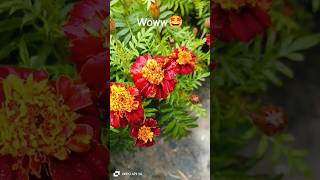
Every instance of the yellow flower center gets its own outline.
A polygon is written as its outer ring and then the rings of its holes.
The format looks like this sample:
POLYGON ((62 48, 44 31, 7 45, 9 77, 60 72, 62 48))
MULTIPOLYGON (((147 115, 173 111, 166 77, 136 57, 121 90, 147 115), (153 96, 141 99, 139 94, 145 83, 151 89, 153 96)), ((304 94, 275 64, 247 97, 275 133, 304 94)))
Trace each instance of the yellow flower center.
POLYGON ((244 6, 247 5, 255 6, 257 2, 255 1, 257 0, 215 0, 215 3, 220 5, 222 9, 228 9, 226 10, 235 9, 239 9, 239 8, 244 6))
POLYGON ((176 62, 181 65, 191 64, 193 63, 192 60, 192 54, 189 52, 179 49, 178 52, 178 60, 177 58, 176 62))
POLYGON ((133 95, 131 95, 129 91, 124 87, 114 85, 111 86, 110 105, 110 110, 116 112, 121 116, 126 112, 130 112, 133 110, 134 110, 138 109, 139 105, 139 101, 135 101, 135 99, 133 95))
POLYGON ((152 142, 154 135, 154 134, 151 130, 151 128, 146 126, 142 126, 142 128, 141 126, 138 132, 138 139, 142 140, 145 143, 149 142, 148 141, 148 139, 151 143, 152 142))
POLYGON ((161 83, 164 77, 164 70, 162 69, 162 65, 155 60, 153 59, 149 59, 151 60, 148 60, 142 69, 142 76, 148 80, 151 84, 157 84, 157 85, 161 83))
POLYGON ((80 116, 76 113, 71 111, 69 107, 65 105, 62 97, 55 94, 52 88, 48 87, 47 79, 39 82, 34 81, 32 76, 29 76, 26 81, 14 75, 10 75, 2 81, 3 88, 5 99, 0 108, 0 155, 11 155, 15 157, 33 156, 32 157, 44 158, 50 155, 62 160, 67 158, 70 150, 66 147, 66 143, 76 127, 75 120, 80 116))

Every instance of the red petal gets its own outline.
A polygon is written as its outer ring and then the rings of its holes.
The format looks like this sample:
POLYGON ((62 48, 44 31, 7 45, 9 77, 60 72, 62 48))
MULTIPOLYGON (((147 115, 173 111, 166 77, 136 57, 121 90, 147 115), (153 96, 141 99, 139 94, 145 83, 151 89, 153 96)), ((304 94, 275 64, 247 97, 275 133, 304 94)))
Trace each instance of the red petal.
POLYGON ((0 77, 5 78, 10 74, 17 75, 19 77, 23 79, 27 79, 30 74, 32 74, 35 81, 39 81, 43 80, 48 79, 48 74, 44 71, 38 71, 30 69, 24 68, 16 68, 12 66, 0 66, 0 77))
POLYGON ((157 92, 155 98, 159 100, 162 98, 162 91, 160 87, 157 87, 157 92))
POLYGON ((248 30, 246 26, 243 22, 243 15, 241 14, 232 12, 232 13, 229 14, 230 24, 231 27, 233 32, 240 41, 246 42, 250 40, 251 40, 251 36, 252 36, 248 30))
POLYGON ((169 80, 174 79, 177 73, 177 70, 175 69, 167 69, 169 70, 165 71, 165 79, 169 80))
POLYGON ((85 28, 85 27, 89 27, 92 31, 99 32, 103 25, 102 23, 105 18, 106 18, 108 14, 108 10, 105 8, 108 7, 108 2, 110 1, 98 0, 84 0, 79 3, 75 5, 71 11, 70 10, 69 17, 70 17, 68 22, 63 28, 63 30, 69 38, 70 39, 81 38, 85 37, 89 34, 88 33, 85 28))
POLYGON ((135 127, 133 127, 132 129, 131 127, 130 135, 132 138, 136 140, 138 136, 138 134, 139 128, 135 127))
POLYGON ((114 128, 124 128, 128 123, 126 119, 124 118, 118 117, 114 112, 110 112, 110 125, 114 128))
POLYGON ((162 91, 162 98, 164 98, 164 99, 169 95, 170 91, 170 85, 169 81, 165 80, 161 83, 162 91))
POLYGON ((31 175, 32 174, 39 178, 41 177, 41 164, 42 164, 39 159, 37 159, 34 157, 30 157, 29 160, 29 166, 31 171, 31 175))
POLYGON ((188 64, 188 65, 181 66, 181 73, 186 75, 191 74, 194 70, 194 65, 192 65, 188 64))
POLYGON ((103 122, 98 119, 98 118, 91 116, 83 116, 79 118, 76 121, 77 124, 86 124, 93 128, 93 139, 94 139, 98 142, 100 141, 101 133, 101 129, 103 126, 103 122))
POLYGON ((101 53, 106 52, 105 48, 103 48, 103 43, 101 38, 97 37, 87 37, 87 38, 79 40, 78 39, 71 42, 72 43, 70 47, 71 57, 72 61, 76 64, 78 68, 82 67, 82 66, 89 58, 101 53))
POLYGON ((84 86, 79 84, 75 85, 68 77, 64 76, 60 76, 57 81, 56 84, 57 91, 64 99, 66 104, 74 111, 76 111, 86 107, 92 104, 91 96, 90 93, 89 89, 84 86))
POLYGON ((139 96, 139 92, 138 89, 132 87, 128 87, 127 89, 130 93, 132 96, 139 96))
POLYGON ((151 131, 153 131, 155 136, 160 136, 161 131, 160 128, 155 128, 151 131))
POLYGON ((67 143, 67 147, 71 150, 75 152, 85 152, 89 150, 90 148, 90 142, 82 142, 78 140, 81 140, 83 138, 91 138, 88 140, 91 140, 94 134, 93 129, 92 127, 87 124, 77 124, 77 126, 73 134, 70 138, 67 143))
POLYGON ((134 80, 135 80, 135 76, 139 75, 143 67, 147 61, 148 59, 152 59, 153 58, 149 55, 144 55, 146 56, 141 56, 137 57, 135 61, 132 65, 130 71, 131 76, 133 79, 134 80))
POLYGON ((73 154, 69 159, 61 161, 57 159, 53 158, 49 159, 48 168, 49 166, 49 172, 53 180, 72 180, 74 179, 79 180, 94 180, 92 174, 92 172, 87 167, 91 165, 89 164, 87 165, 79 155, 77 155, 73 154))
POLYGON ((149 87, 144 90, 146 91, 143 90, 145 97, 155 97, 157 90, 157 85, 152 84, 151 83, 149 87))
POLYGON ((106 64, 107 60, 106 53, 102 53, 98 55, 91 58, 83 65, 81 70, 79 74, 80 75, 82 80, 87 83, 88 87, 91 89, 99 91, 100 90, 105 89, 107 80, 109 79, 109 72, 106 64))
POLYGON ((0 83, 0 104, 2 104, 5 99, 5 95, 3 89, 2 83, 0 83))
POLYGON ((246 14, 242 17, 244 18, 244 22, 247 26, 248 31, 251 31, 252 35, 253 35, 252 38, 256 35, 263 32, 264 29, 263 28, 259 23, 255 17, 253 15, 249 14, 246 14))
POLYGON ((3 180, 15 180, 14 171, 12 171, 12 166, 14 159, 12 157, 8 156, 2 156, 4 155, 0 156, 0 179, 3 180))
POLYGON ((149 83, 148 82, 145 78, 142 78, 138 79, 135 83, 135 87, 140 90, 141 93, 141 89, 142 90, 148 87, 149 83))
POLYGON ((86 153, 86 154, 84 157, 84 161, 87 165, 91 171, 94 178, 92 179, 97 180, 105 180, 107 176, 107 173, 109 154, 106 148, 105 148, 101 145, 99 145, 95 143, 93 143, 90 152, 86 153))
POLYGON ((157 121, 153 120, 155 119, 149 118, 147 119, 146 120, 144 124, 149 127, 156 127, 157 125, 157 121))
POLYGON ((131 126, 136 126, 141 124, 144 118, 144 110, 141 106, 140 108, 136 110, 129 113, 127 111, 126 115, 128 122, 130 125, 131 126))
POLYGON ((271 19, 269 15, 268 16, 267 12, 259 8, 254 8, 252 11, 255 16, 255 17, 262 26, 264 28, 266 28, 270 26, 271 24, 271 19))

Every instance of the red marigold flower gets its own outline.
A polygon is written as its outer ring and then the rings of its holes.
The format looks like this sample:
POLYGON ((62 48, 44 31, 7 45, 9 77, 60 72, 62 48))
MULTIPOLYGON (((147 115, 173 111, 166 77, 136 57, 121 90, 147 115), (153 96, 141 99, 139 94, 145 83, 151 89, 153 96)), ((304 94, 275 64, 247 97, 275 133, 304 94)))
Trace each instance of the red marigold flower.
POLYGON ((186 74, 184 75, 191 74, 194 70, 194 66, 196 59, 195 55, 188 49, 184 47, 180 48, 174 49, 172 54, 171 57, 177 64, 179 69, 179 74, 186 74))
POLYGON ((3 66, 0 69, 0 167, 1 171, 0 175, 0 179, 12 180, 17 179, 27 179, 32 176, 39 178, 49 175, 53 179, 57 180, 70 179, 102 179, 107 177, 106 169, 108 156, 107 151, 103 146, 99 145, 101 123, 95 116, 85 116, 79 113, 80 110, 92 104, 90 96, 90 91, 83 84, 75 83, 65 76, 60 76, 56 82, 49 81, 46 73, 42 71, 33 71, 26 69, 3 66))
POLYGON ((114 128, 123 128, 128 124, 131 126, 135 126, 140 125, 143 120, 144 116, 144 109, 143 111, 141 99, 138 89, 129 86, 127 88, 122 84, 111 83, 110 88, 110 125, 114 128))
POLYGON ((223 41, 227 41, 238 40, 243 42, 247 42, 258 35, 262 33, 271 25, 271 21, 270 17, 267 12, 271 5, 272 0, 241 0, 236 1, 232 0, 216 0, 212 5, 213 18, 212 19, 213 23, 212 24, 213 36, 223 41))
POLYGON ((282 132, 287 128, 288 122, 288 118, 286 113, 283 108, 277 106, 271 105, 262 107, 258 112, 257 112, 252 115, 253 121, 258 128, 266 134, 266 135, 271 136, 278 134, 282 132))
POLYGON ((198 95, 194 94, 193 94, 189 96, 189 101, 193 104, 198 104, 200 101, 200 97, 198 95))
POLYGON ((131 128, 130 136, 136 141, 136 146, 141 147, 148 147, 154 145, 155 143, 154 137, 159 136, 160 134, 160 129, 157 125, 157 121, 151 118, 147 118, 143 123, 143 124, 137 127, 135 127, 131 128))
POLYGON ((131 77, 136 87, 143 96, 147 98, 166 99, 169 93, 173 91, 176 83, 175 77, 177 73, 177 65, 167 57, 160 56, 152 58, 149 54, 144 56, 137 57, 135 62, 132 65, 130 71, 131 77))
POLYGON ((211 46, 211 43, 210 34, 207 34, 206 38, 206 42, 210 49, 211 46))
POLYGON ((108 52, 107 48, 109 29, 106 24, 107 24, 108 9, 107 9, 109 1, 101 0, 82 0, 73 7, 69 14, 69 19, 62 29, 69 41, 69 48, 72 62, 76 64, 81 80, 87 83, 88 87, 92 90, 92 95, 94 99, 105 99, 106 95, 107 80, 109 79, 109 73, 108 52))

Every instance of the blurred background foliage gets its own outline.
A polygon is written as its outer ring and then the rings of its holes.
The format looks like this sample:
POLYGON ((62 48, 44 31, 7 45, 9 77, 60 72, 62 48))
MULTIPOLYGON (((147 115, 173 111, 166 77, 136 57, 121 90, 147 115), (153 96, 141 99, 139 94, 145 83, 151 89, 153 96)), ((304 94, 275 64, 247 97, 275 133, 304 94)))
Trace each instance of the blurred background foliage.
POLYGON ((47 70, 51 76, 55 77, 59 74, 67 74, 71 76, 75 75, 74 69, 68 60, 68 45, 61 29, 61 26, 66 22, 68 13, 75 1, 55 0, 13 0, 9 1, 0 1, 0 60, 2 64, 14 64, 23 67, 42 69, 47 70))
POLYGON ((318 12, 320 7, 320 0, 274 0, 273 5, 269 13, 272 19, 272 27, 264 34, 256 38, 249 43, 223 43, 219 41, 213 43, 213 59, 217 64, 217 68, 213 73, 211 81, 211 110, 213 122, 213 126, 211 130, 211 142, 213 142, 213 147, 211 151, 213 170, 212 178, 220 180, 239 179, 279 179, 297 172, 303 174, 306 179, 312 178, 312 174, 303 159, 306 151, 293 148, 290 144, 294 141, 294 137, 288 132, 272 137, 267 136, 263 133, 255 126, 251 115, 268 102, 263 101, 269 87, 273 85, 281 86, 285 78, 294 78, 294 72, 290 69, 290 64, 295 63, 301 63, 304 59, 304 51, 320 43, 320 35, 313 32, 314 25, 318 22, 314 17, 314 13, 318 12), (275 173, 271 168, 265 169, 263 174, 257 174, 254 169, 260 161, 268 161, 271 166, 284 162, 289 170, 289 174, 275 173))

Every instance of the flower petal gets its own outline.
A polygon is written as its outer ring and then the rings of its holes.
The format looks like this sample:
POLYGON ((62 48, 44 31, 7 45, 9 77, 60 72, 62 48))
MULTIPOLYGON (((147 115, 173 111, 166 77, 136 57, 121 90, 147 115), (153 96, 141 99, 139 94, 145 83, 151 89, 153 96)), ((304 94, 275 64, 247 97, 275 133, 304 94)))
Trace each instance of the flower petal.
POLYGON ((131 126, 136 126, 141 124, 144 118, 144 110, 141 106, 140 108, 136 110, 131 112, 127 112, 126 115, 128 122, 130 125, 131 126))
POLYGON ((14 171, 12 171, 13 159, 12 157, 8 156, 2 156, 4 155, 0 156, 0 179, 7 180, 15 180, 15 178, 14 171))
POLYGON ((84 156, 84 161, 88 166, 91 171, 94 178, 94 180, 105 180, 107 177, 107 171, 109 159, 109 153, 106 148, 105 148, 101 145, 94 143, 93 142, 91 150, 84 156))
POLYGON ((67 144, 66 144, 69 149, 75 152, 84 152, 89 151, 90 147, 90 141, 94 135, 93 128, 87 124, 77 124, 77 126, 73 134, 68 141, 67 144))
POLYGON ((48 164, 49 170, 50 176, 51 174, 52 179, 57 180, 75 179, 78 180, 94 180, 92 174, 92 173, 88 168, 89 165, 85 164, 81 156, 73 154, 73 155, 69 157, 70 158, 62 161, 61 161, 55 158, 50 158, 48 164))
POLYGON ((65 103, 66 104, 74 111, 76 111, 86 107, 92 104, 92 102, 89 89, 88 88, 81 84, 75 84, 66 76, 60 76, 57 81, 56 83, 57 93, 61 95, 64 99, 65 103))
POLYGON ((76 123, 79 124, 86 124, 90 126, 92 129, 93 127, 93 139, 98 142, 100 141, 101 129, 103 126, 103 122, 98 119, 97 117, 91 116, 82 116, 76 120, 76 123))

